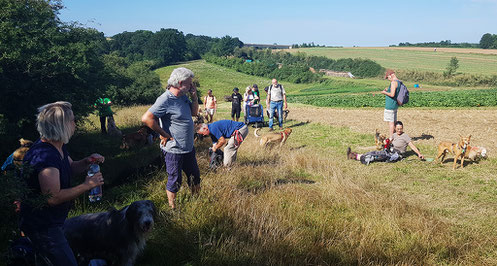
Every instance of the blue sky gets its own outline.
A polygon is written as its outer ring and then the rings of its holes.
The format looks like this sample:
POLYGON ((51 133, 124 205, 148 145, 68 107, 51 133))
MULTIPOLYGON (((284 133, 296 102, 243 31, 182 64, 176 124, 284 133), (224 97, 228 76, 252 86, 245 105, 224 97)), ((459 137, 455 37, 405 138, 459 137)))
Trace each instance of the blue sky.
POLYGON ((339 46, 386 46, 403 42, 424 42, 446 40, 477 43, 483 34, 490 33, 497 34, 497 0, 460 0, 360 1, 356 0, 332 1, 319 0, 287 1, 256 0, 244 1, 207 0, 203 1, 184 0, 170 1, 148 0, 135 1, 127 0, 64 0, 65 9, 61 11, 60 17, 64 22, 77 21, 88 27, 96 28, 109 36, 125 31, 146 30, 157 31, 163 28, 175 28, 186 34, 205 35, 213 37, 221 37, 227 35, 238 37, 245 43, 269 43, 288 44, 313 42, 320 45, 339 46))

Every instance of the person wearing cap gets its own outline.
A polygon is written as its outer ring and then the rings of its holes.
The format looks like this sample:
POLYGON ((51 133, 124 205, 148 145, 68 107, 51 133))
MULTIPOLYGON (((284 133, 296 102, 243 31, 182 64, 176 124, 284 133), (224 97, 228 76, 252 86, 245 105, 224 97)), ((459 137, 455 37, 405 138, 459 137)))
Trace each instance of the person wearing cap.
POLYGON ((231 116, 232 120, 239 122, 238 121, 240 117, 241 107, 241 103, 243 99, 242 95, 239 92, 239 90, 236 86, 233 90, 233 94, 231 95, 232 103, 232 105, 231 116))
POLYGON ((217 100, 215 96, 213 96, 212 91, 213 90, 209 89, 207 94, 204 98, 204 107, 206 112, 208 116, 208 123, 211 123, 213 119, 214 114, 217 108, 217 100))
POLYGON ((393 70, 389 69, 385 73, 385 79, 387 79, 391 82, 389 86, 380 92, 385 95, 385 104, 384 117, 384 121, 388 123, 389 127, 389 137, 391 141, 395 130, 395 123, 397 120, 397 112, 398 108, 397 97, 400 87, 400 83, 393 70))

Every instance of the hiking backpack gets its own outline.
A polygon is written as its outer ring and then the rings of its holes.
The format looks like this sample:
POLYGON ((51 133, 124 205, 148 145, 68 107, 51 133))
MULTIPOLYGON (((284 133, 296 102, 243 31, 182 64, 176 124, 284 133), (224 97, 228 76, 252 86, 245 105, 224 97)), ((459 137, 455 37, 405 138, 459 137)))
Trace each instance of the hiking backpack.
POLYGON ((398 94, 396 99, 399 106, 401 106, 409 102, 409 92, 406 86, 399 80, 396 81, 399 82, 400 85, 398 94))

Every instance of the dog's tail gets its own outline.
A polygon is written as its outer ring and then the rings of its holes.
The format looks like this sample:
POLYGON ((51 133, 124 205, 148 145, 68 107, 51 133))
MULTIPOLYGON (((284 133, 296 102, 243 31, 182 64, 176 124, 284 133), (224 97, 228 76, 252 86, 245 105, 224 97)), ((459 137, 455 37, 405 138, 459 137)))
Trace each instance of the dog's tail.
POLYGON ((258 131, 262 128, 257 128, 254 132, 255 137, 257 137, 257 138, 262 136, 260 135, 258 135, 258 131))

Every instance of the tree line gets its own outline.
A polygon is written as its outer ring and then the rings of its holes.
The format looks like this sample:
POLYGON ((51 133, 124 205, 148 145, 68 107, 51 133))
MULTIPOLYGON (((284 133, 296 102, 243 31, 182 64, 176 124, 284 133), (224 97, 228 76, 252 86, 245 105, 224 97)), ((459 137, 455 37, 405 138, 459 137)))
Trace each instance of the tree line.
POLYGON ((47 103, 62 100, 71 102, 76 117, 84 117, 93 111, 92 105, 98 97, 107 96, 120 105, 149 104, 162 92, 159 76, 152 70, 156 68, 182 61, 197 59, 207 52, 220 56, 232 53, 234 49, 243 45, 239 39, 228 36, 217 38, 189 34, 185 35, 176 29, 162 29, 156 32, 146 31, 125 32, 109 37, 95 29, 84 27, 77 23, 65 23, 60 20, 59 12, 63 7, 61 0, 0 0, 0 87, 0 154, 2 158, 18 146, 17 139, 21 137, 36 138, 35 121, 36 108, 47 103))
POLYGON ((478 48, 479 46, 478 44, 474 43, 469 43, 465 42, 459 43, 454 43, 453 44, 451 40, 443 40, 439 42, 430 42, 416 43, 402 42, 397 45, 390 45, 390 47, 397 47, 395 46, 402 47, 441 47, 462 48, 478 48))

